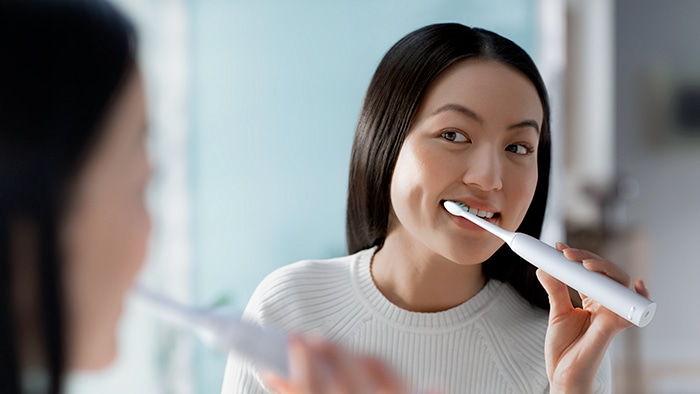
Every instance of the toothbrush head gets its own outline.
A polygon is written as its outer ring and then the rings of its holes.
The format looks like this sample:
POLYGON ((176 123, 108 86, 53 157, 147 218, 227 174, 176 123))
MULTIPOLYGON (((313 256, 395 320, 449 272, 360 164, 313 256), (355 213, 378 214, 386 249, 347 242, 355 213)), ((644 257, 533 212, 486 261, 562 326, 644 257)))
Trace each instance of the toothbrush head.
POLYGON ((444 200, 443 205, 450 214, 457 216, 462 216, 464 212, 468 212, 469 207, 460 202, 454 201, 445 201, 444 200))
POLYGON ((464 218, 468 220, 510 244, 515 234, 509 231, 503 229, 492 223, 477 216, 469 212, 469 207, 463 203, 456 201, 450 201, 448 200, 443 202, 443 205, 450 214, 464 218))

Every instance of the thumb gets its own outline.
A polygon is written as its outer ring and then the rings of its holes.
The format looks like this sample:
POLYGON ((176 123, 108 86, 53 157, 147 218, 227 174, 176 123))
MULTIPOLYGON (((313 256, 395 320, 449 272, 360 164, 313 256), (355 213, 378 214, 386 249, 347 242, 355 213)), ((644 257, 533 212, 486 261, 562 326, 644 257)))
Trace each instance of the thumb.
POLYGON ((273 393, 278 394, 287 394, 292 392, 290 385, 284 380, 276 375, 267 373, 261 373, 261 377, 263 381, 265 386, 273 393))
POLYGON ((536 274, 538 279, 548 294, 550 305, 550 315, 552 317, 567 313, 573 309, 573 307, 568 289, 568 286, 540 269, 537 269, 536 274))

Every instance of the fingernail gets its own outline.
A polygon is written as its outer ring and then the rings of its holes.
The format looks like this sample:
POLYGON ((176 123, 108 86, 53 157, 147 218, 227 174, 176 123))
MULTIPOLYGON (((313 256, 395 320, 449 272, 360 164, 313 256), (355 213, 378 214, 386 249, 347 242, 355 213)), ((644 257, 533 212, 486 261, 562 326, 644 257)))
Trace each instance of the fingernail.
POLYGON ((638 280, 641 286, 644 290, 647 290, 644 280, 641 278, 638 279, 638 280))
POLYGON ((302 338, 297 334, 291 334, 289 338, 289 343, 288 341, 289 346, 292 351, 299 350, 301 350, 304 346, 304 342, 302 338))

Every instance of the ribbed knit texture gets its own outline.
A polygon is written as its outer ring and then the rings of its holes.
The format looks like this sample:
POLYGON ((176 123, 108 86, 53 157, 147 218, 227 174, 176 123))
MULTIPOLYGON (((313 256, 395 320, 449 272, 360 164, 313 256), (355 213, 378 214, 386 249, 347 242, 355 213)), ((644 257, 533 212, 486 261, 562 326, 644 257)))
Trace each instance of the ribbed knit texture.
MULTIPOLYGON (((395 306, 380 293, 371 277, 370 264, 375 249, 369 249, 350 256, 322 261, 303 261, 280 268, 263 280, 254 293, 245 311, 245 318, 265 326, 274 326, 290 332, 304 333, 322 337, 339 344, 351 351, 374 356, 384 361, 416 391, 436 389, 445 394, 458 393, 545 393, 549 390, 544 361, 544 340, 547 323, 547 313, 531 306, 508 285, 495 280, 489 281, 484 288, 467 302, 445 311, 433 313, 410 312, 395 306)), ((246 362, 230 355, 225 373, 222 394, 245 394, 268 393, 260 381, 257 374, 246 362)), ((597 393, 609 393, 611 389, 610 360, 606 355, 595 381, 593 390, 597 393)))

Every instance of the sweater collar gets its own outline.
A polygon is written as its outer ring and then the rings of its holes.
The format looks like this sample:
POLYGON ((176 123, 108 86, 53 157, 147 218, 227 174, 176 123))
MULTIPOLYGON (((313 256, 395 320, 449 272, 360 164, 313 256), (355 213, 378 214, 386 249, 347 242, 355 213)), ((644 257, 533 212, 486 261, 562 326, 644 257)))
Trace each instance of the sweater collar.
POLYGON ((432 332, 439 331, 450 331, 471 324, 489 309, 494 300, 504 293, 503 289, 504 283, 493 279, 489 280, 483 288, 473 297, 461 304, 447 310, 438 312, 414 312, 403 309, 390 302, 379 290, 372 279, 370 265, 377 248, 373 247, 359 252, 353 256, 352 267, 352 274, 353 286, 366 306, 372 310, 376 317, 392 325, 408 330, 415 329, 420 331, 428 329, 432 332))

